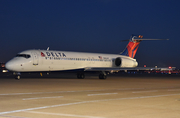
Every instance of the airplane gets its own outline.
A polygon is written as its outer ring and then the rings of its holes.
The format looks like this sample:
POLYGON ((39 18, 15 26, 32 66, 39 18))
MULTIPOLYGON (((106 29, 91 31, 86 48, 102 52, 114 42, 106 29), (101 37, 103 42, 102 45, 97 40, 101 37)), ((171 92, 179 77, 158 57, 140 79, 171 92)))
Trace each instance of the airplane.
POLYGON ((135 36, 137 35, 132 35, 130 39, 128 44, 123 52, 119 54, 110 54, 94 53, 74 52, 66 51, 62 51, 48 50, 50 49, 44 50, 36 49, 23 51, 19 53, 12 59, 5 64, 5 67, 10 71, 16 72, 15 73, 15 79, 20 79, 21 72, 43 72, 60 71, 77 70, 77 78, 82 79, 86 78, 84 73, 87 71, 96 71, 100 72, 99 77, 99 79, 106 79, 107 75, 107 73, 111 72, 111 73, 123 70, 127 71, 128 70, 150 70, 157 69, 159 68, 154 68, 136 67, 138 66, 138 62, 134 58, 139 46, 140 42, 143 40, 169 40, 167 39, 142 39, 142 35, 135 36))

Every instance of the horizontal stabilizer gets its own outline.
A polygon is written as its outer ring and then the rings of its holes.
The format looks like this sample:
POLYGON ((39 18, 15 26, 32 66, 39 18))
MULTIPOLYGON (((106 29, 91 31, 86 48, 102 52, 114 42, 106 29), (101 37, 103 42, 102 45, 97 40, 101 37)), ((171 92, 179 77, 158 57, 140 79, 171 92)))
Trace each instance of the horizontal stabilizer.
POLYGON ((132 39, 134 40, 138 41, 137 40, 141 41, 144 40, 170 40, 168 39, 132 39))

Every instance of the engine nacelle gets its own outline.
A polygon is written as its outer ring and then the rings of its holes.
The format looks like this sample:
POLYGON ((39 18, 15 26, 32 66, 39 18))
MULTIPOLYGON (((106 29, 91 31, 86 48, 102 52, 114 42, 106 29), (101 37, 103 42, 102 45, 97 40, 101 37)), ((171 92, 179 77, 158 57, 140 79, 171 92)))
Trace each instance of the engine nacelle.
POLYGON ((120 65, 121 67, 121 63, 122 61, 120 57, 117 57, 115 60, 115 65, 119 67, 120 65))
POLYGON ((135 59, 124 58, 118 57, 114 60, 114 63, 117 68, 118 67, 136 67, 138 64, 135 59))

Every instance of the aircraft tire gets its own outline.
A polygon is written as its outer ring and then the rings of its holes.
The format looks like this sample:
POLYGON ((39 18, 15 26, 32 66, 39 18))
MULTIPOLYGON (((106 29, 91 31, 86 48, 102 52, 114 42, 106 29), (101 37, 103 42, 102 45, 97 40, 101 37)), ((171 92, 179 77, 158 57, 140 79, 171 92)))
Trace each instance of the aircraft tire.
POLYGON ((85 75, 83 74, 81 74, 81 79, 84 79, 85 77, 85 75))
POLYGON ((99 79, 106 79, 107 77, 107 76, 103 74, 99 74, 99 79))
POLYGON ((20 80, 20 75, 16 75, 15 78, 16 80, 20 80))
POLYGON ((85 77, 84 73, 78 73, 77 76, 78 79, 84 79, 85 77))

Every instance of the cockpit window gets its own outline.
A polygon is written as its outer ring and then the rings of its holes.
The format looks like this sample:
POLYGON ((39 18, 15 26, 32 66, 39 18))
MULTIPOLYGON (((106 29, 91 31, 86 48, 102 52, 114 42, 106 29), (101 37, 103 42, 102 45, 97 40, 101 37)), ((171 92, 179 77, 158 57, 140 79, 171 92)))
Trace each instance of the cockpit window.
POLYGON ((30 55, 26 54, 17 54, 16 57, 23 57, 27 59, 31 57, 30 55))

